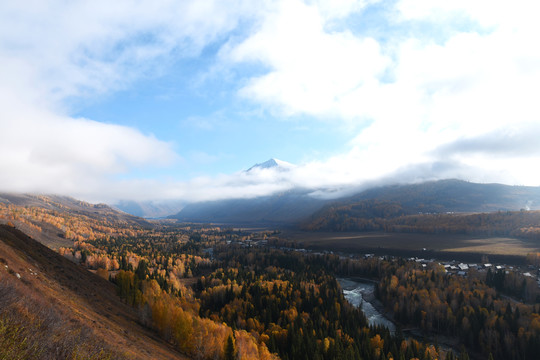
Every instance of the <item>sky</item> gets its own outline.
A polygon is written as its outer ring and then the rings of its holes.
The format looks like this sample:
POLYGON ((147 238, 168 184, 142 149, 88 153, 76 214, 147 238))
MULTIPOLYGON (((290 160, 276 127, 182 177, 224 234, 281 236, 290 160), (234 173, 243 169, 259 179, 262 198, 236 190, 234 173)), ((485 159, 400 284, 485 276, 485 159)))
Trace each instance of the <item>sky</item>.
POLYGON ((397 0, 393 1, 362 0, 192 1, 1 1, 0 7, 0 191, 63 194, 94 202, 139 201, 175 199, 185 202, 263 196, 299 187, 312 190, 314 196, 333 197, 370 186, 393 183, 409 183, 448 178, 519 185, 540 186, 540 62, 538 1, 397 0), (283 169, 245 170, 272 157, 294 164, 283 169))

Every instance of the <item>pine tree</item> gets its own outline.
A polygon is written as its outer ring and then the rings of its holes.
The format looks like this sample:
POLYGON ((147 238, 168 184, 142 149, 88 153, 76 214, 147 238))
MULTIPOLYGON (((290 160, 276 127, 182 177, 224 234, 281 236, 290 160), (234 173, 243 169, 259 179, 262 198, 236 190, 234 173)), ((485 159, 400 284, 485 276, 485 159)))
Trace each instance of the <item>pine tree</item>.
POLYGON ((224 354, 225 352, 225 360, 234 360, 235 358, 235 352, 236 352, 232 336, 230 334, 225 345, 224 354))

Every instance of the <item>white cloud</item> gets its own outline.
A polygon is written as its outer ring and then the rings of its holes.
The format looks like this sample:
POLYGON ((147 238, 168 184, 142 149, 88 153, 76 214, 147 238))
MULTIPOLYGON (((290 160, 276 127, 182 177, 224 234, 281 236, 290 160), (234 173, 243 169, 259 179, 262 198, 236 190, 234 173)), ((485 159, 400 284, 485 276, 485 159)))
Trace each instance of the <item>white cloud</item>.
MULTIPOLYGON (((260 28, 239 44, 231 44, 223 50, 222 56, 229 61, 238 63, 255 62, 270 68, 269 72, 261 76, 251 78, 241 90, 242 95, 270 106, 278 106, 280 111, 286 115, 305 114, 319 116, 332 116, 347 117, 357 115, 342 106, 342 100, 358 87, 375 80, 389 63, 389 59, 380 52, 379 44, 374 39, 357 37, 349 31, 327 32, 326 25, 333 16, 326 16, 319 7, 295 0, 278 2, 274 8, 263 17, 260 28)), ((357 7, 349 6, 338 14, 343 16, 357 7)))
POLYGON ((95 183, 106 186, 103 182, 105 176, 123 173, 129 168, 136 168, 142 166, 164 166, 177 159, 171 145, 128 127, 101 123, 84 119, 75 119, 43 111, 21 110, 8 112, 5 107, 0 112, 3 119, 9 119, 3 126, 3 130, 0 134, 0 167, 2 171, 0 177, 0 188, 5 191, 33 191, 65 193, 84 192, 84 188, 90 184, 95 183))
MULTIPOLYGON (((310 186, 343 186, 393 176, 402 170, 422 167, 424 177, 455 176, 478 181, 499 181, 540 185, 540 172, 528 165, 531 156, 512 152, 498 155, 498 161, 491 160, 491 153, 479 154, 475 157, 447 159, 434 150, 443 144, 453 144, 465 138, 492 134, 512 124, 526 130, 540 121, 536 95, 540 93, 540 48, 534 45, 540 26, 534 16, 537 5, 528 1, 510 4, 506 2, 424 1, 403 1, 398 2, 387 18, 378 19, 389 27, 411 29, 416 24, 429 34, 430 28, 435 32, 442 23, 447 30, 436 38, 415 31, 405 32, 388 40, 379 40, 346 30, 334 31, 327 26, 330 16, 325 16, 323 7, 298 1, 280 2, 274 11, 264 18, 259 29, 242 42, 229 45, 225 53, 227 60, 241 64, 246 62, 259 63, 268 68, 266 73, 249 79, 239 94, 273 108, 283 115, 307 114, 322 119, 369 122, 351 143, 350 153, 305 165, 294 175, 310 186), (426 166, 442 162, 453 166, 445 166, 444 172, 437 173, 441 168, 426 166)), ((363 11, 359 8, 345 10, 340 16, 363 11)))
POLYGON ((144 3, 129 1, 111 1, 100 0, 91 2, 81 1, 68 2, 62 1, 35 1, 31 4, 18 2, 5 2, 1 4, 2 18, 0 29, 0 46, 3 64, 9 66, 3 70, 9 75, 12 65, 21 69, 13 75, 19 77, 30 71, 25 87, 52 100, 62 100, 67 96, 77 96, 97 92, 109 92, 122 88, 145 73, 155 71, 154 67, 169 59, 172 51, 181 56, 198 55, 201 49, 220 36, 236 27, 242 13, 249 13, 249 9, 241 0, 229 5, 219 1, 160 1, 144 3))
MULTIPOLYGON (((90 2, 3 2, 0 6, 0 169, 0 190, 60 192, 84 197, 158 199, 172 197, 193 200, 264 195, 298 186, 335 191, 385 178, 404 181, 453 176, 475 180, 540 185, 540 172, 529 164, 540 159, 532 143, 521 151, 497 151, 497 160, 489 150, 470 153, 440 151, 480 139, 493 147, 493 138, 507 143, 510 124, 524 134, 531 132, 540 121, 537 96, 540 92, 540 48, 536 46, 540 25, 535 2, 403 0, 383 6, 375 1, 310 1, 290 0, 257 2, 185 1, 134 2, 101 0, 90 2), (188 181, 116 180, 130 171, 155 166, 171 166, 179 157, 170 144, 132 128, 69 117, 68 99, 108 94, 129 86, 135 79, 163 72, 177 57, 197 57, 206 46, 219 40, 228 42, 219 51, 216 68, 237 70, 239 95, 281 117, 305 115, 319 121, 354 124, 363 129, 351 136, 348 153, 303 164, 288 172, 238 173, 188 181), (367 26, 377 22, 378 30, 367 34, 362 27, 348 28, 353 23, 367 26), (260 71, 255 75, 244 75, 243 68, 255 64, 260 71), (379 11, 369 12, 370 6, 380 6, 379 11)), ((193 156, 211 161, 213 155, 203 150, 193 156)), ((208 121, 197 125, 210 130, 216 125, 208 121)))
POLYGON ((106 95, 126 87, 138 78, 160 74, 176 57, 197 56, 205 46, 236 27, 242 13, 249 13, 249 4, 238 1, 231 4, 218 1, 161 1, 157 2, 109 1, 66 1, 2 2, 0 6, 0 151, 0 191, 36 191, 75 195, 90 199, 115 199, 119 197, 142 198, 161 195, 158 183, 144 180, 131 182, 115 180, 130 172, 175 164, 179 157, 174 151, 173 145, 129 127, 69 117, 69 99, 83 99, 98 95, 106 95))

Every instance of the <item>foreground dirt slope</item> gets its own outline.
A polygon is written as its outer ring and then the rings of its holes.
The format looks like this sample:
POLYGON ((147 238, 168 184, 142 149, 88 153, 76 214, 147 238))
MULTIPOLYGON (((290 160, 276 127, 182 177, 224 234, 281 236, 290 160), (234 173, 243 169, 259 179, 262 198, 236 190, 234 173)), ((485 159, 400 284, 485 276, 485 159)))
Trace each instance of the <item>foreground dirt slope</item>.
MULTIPOLYGON (((91 334, 90 338, 126 358, 143 359, 186 359, 186 357, 161 340, 150 331, 138 324, 136 310, 122 303, 116 295, 114 285, 64 258, 13 227, 0 224, 0 282, 5 292, 10 291, 31 299, 31 304, 39 304, 40 309, 45 308, 60 316, 63 320, 49 329, 59 332, 49 336, 63 337, 66 332, 76 331, 91 334)), ((3 294, 3 299, 0 295, 0 315, 9 314, 8 306, 14 307, 14 302, 9 302, 9 294, 3 294)), ((20 302, 18 313, 31 313, 32 309, 24 309, 24 304, 20 302)))

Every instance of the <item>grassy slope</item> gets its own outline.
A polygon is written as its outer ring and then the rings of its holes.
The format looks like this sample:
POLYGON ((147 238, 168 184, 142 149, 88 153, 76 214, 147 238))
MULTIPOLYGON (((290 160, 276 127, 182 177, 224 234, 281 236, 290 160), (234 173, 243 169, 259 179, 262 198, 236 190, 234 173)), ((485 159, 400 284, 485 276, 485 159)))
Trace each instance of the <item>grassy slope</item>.
MULTIPOLYGON (((27 348, 15 349, 22 359, 25 352, 29 352, 28 358, 57 358, 62 357, 99 358, 172 359, 186 358, 152 333, 138 324, 135 310, 122 303, 115 293, 114 285, 71 262, 17 230, 8 226, 0 225, 0 331, 5 339, 17 340, 17 335, 12 332, 17 328, 22 338, 29 337, 25 344, 17 343, 27 348), (6 324, 11 326, 6 331, 6 324)), ((12 353, 6 358, 14 358, 12 353)))

